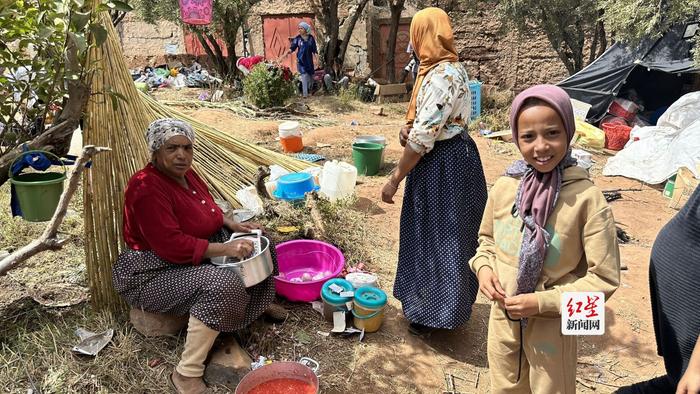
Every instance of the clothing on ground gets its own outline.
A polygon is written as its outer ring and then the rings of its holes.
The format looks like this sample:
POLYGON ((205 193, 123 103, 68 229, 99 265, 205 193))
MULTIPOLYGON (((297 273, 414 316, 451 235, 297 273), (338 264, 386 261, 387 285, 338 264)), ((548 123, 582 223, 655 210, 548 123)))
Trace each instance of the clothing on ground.
POLYGON ((453 329, 465 323, 470 317, 478 288, 477 278, 469 269, 467 262, 474 255, 477 245, 478 224, 482 215, 487 196, 486 184, 476 143, 465 133, 457 137, 436 142, 433 150, 425 155, 408 175, 401 214, 399 259, 394 287, 394 296, 401 301, 405 317, 412 322, 431 327, 453 329))

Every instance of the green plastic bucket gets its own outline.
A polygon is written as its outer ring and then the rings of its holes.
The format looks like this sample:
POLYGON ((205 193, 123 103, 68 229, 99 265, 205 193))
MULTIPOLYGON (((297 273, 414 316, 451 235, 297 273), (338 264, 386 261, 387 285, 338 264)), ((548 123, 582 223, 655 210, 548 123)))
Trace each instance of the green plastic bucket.
MULTIPOLYGON (((51 219, 59 202, 63 189, 63 184, 66 177, 66 169, 64 164, 63 169, 63 173, 54 172, 28 173, 20 174, 14 176, 10 174, 10 181, 15 187, 16 193, 22 213, 24 219, 31 222, 38 222, 47 221, 51 219)), ((59 158, 49 152, 39 151, 28 151, 19 156, 15 161, 19 159, 23 156, 30 153, 44 153, 57 159, 59 158)))
POLYGON ((360 142, 352 144, 352 155, 354 163, 359 175, 372 176, 376 175, 379 171, 381 163, 382 154, 384 147, 380 144, 365 142, 360 142))

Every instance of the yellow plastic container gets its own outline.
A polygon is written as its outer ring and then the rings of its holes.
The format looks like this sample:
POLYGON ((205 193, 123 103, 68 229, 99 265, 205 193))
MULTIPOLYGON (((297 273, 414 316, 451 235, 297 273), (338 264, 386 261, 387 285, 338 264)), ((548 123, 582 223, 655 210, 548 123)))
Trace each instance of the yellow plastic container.
POLYGON ((387 303, 387 296, 382 290, 372 287, 361 287, 355 291, 353 308, 354 324, 357 329, 364 329, 365 333, 370 333, 378 331, 383 323, 384 309, 387 303))

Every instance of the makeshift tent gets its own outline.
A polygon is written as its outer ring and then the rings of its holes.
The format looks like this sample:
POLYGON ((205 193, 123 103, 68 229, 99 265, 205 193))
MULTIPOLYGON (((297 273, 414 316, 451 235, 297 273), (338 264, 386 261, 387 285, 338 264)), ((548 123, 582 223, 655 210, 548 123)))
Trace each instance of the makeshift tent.
POLYGON ((658 39, 645 39, 634 49, 620 43, 613 44, 605 53, 581 71, 557 84, 567 91, 571 97, 592 105, 587 117, 590 122, 595 123, 605 116, 608 106, 619 93, 633 88, 644 103, 647 110, 653 110, 660 107, 669 106, 685 93, 692 90, 692 84, 700 69, 694 65, 691 52, 692 42, 683 39, 685 24, 672 28, 658 39))

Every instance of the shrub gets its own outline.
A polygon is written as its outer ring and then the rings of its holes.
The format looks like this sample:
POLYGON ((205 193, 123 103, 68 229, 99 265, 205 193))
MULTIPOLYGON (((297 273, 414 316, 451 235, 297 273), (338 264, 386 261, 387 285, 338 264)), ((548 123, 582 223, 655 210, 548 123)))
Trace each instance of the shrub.
POLYGON ((260 63, 254 67, 250 74, 243 80, 243 89, 246 100, 250 103, 259 108, 266 108, 284 105, 285 101, 295 94, 294 81, 291 71, 285 67, 279 67, 260 63))

